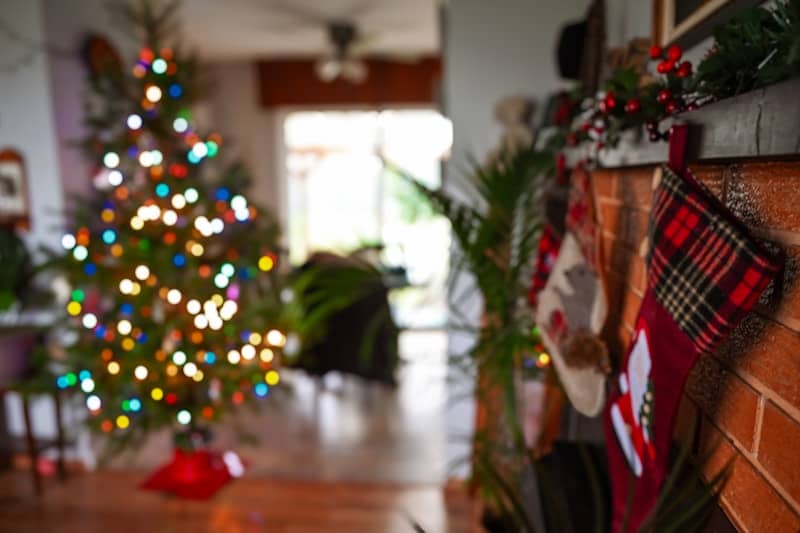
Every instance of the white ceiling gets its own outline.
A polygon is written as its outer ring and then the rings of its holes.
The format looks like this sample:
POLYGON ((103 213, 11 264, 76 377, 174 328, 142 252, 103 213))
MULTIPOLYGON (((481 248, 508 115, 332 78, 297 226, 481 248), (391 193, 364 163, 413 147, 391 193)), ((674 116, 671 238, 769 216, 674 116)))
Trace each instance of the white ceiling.
POLYGON ((181 22, 184 41, 205 60, 217 60, 317 56, 330 50, 325 21, 338 20, 354 22, 364 38, 359 50, 366 54, 412 56, 436 53, 439 47, 438 0, 184 0, 182 4, 181 22))

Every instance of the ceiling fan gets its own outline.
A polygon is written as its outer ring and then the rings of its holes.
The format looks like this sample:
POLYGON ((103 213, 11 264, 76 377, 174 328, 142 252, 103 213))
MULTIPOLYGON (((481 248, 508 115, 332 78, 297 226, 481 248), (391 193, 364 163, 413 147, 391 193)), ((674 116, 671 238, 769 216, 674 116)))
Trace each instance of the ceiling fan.
POLYGON ((325 82, 332 82, 337 79, 341 79, 356 84, 364 82, 368 75, 368 67, 365 61, 358 57, 358 46, 364 42, 359 30, 354 23, 346 21, 332 21, 327 24, 327 32, 329 41, 333 49, 331 54, 318 60, 315 65, 315 72, 320 79, 325 82))
MULTIPOLYGON (((381 32, 370 29, 364 32, 364 27, 370 27, 370 19, 374 22, 376 13, 380 13, 382 3, 374 0, 354 0, 350 2, 321 2, 317 3, 313 0, 303 2, 288 0, 275 0, 273 7, 284 15, 294 28, 313 26, 325 32, 329 50, 315 62, 314 68, 317 75, 324 82, 342 80, 355 84, 363 83, 369 75, 367 62, 361 57, 374 52, 375 46, 381 39, 381 32)), ((391 21, 384 16, 380 18, 384 24, 391 23, 396 30, 409 26, 405 20, 391 21)), ((414 60, 416 54, 391 53, 391 57, 399 61, 414 60)))

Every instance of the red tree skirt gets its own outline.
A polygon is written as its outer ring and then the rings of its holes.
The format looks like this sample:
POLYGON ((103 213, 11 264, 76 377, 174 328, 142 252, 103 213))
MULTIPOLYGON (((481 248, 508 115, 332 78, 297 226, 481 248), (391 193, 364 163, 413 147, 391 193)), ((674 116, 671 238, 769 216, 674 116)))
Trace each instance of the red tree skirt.
POLYGON ((155 471, 140 487, 142 489, 169 492, 180 498, 196 500, 207 500, 226 484, 233 479, 242 475, 244 467, 237 454, 230 451, 222 453, 205 450, 193 451, 185 451, 176 447, 172 460, 155 471))

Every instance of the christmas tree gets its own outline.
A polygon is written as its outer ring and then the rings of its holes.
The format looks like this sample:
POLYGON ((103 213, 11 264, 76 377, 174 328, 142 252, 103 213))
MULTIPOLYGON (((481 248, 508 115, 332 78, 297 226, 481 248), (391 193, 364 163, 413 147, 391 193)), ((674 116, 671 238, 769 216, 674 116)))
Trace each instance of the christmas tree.
POLYGON ((84 148, 97 166, 91 195, 77 203, 73 219, 75 230, 64 235, 61 243, 68 253, 60 262, 72 289, 66 308, 74 341, 67 347, 67 371, 57 378, 58 387, 83 392, 91 426, 124 443, 157 428, 173 427, 177 433, 215 422, 229 407, 266 397, 281 378, 276 368, 287 337, 281 323, 281 279, 277 271, 278 226, 268 213, 252 205, 240 191, 248 184, 240 167, 222 165, 218 156, 223 142, 219 134, 195 130, 191 109, 199 94, 195 63, 164 42, 172 32, 175 4, 159 10, 144 2, 125 9, 143 43, 132 69, 123 67, 116 53, 101 41, 93 40, 87 46, 92 73, 87 108, 88 137, 84 148))

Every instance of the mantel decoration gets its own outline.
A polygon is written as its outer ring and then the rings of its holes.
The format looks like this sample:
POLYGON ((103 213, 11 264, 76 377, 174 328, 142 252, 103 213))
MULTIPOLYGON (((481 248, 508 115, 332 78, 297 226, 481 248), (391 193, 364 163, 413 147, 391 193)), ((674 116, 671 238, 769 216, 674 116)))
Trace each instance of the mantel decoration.
POLYGON ((68 345, 64 370, 56 381, 57 388, 80 393, 87 408, 89 427, 104 435, 110 452, 135 444, 155 429, 172 428, 177 446, 173 461, 157 472, 144 486, 191 498, 207 498, 244 468, 233 453, 222 454, 207 449, 211 428, 226 412, 246 403, 263 402, 281 380, 280 362, 287 335, 283 309, 277 225, 269 212, 252 204, 241 192, 248 182, 241 168, 221 163, 222 137, 201 130, 192 118, 192 105, 199 95, 196 64, 166 42, 171 36, 177 2, 156 5, 143 0, 122 8, 124 17, 142 39, 138 55, 128 71, 102 39, 91 39, 87 61, 91 69, 86 121, 90 134, 83 144, 87 157, 95 163, 92 195, 74 201, 69 231, 60 240, 67 255, 53 261, 72 286, 65 323, 75 341, 68 345))

